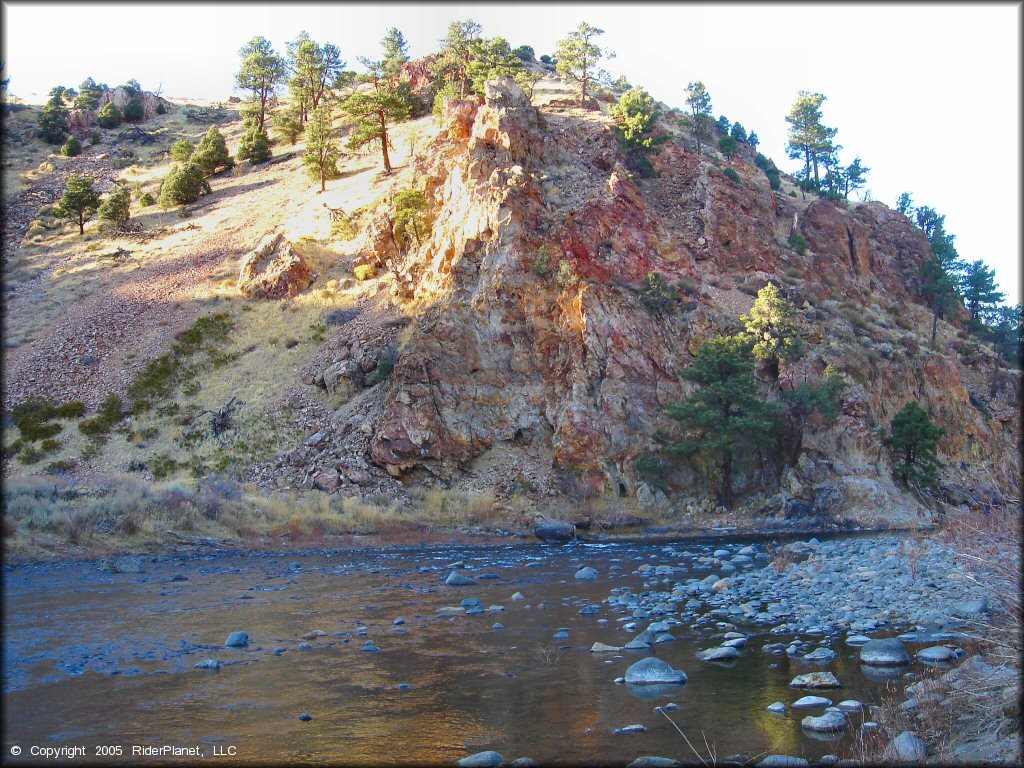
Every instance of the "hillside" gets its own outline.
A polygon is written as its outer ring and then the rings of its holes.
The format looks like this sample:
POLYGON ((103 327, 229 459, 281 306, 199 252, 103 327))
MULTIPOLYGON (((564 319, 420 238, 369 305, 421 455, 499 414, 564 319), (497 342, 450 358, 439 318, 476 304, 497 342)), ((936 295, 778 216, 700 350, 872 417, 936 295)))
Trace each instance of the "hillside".
MULTIPOLYGON (((1004 369, 994 398, 988 395, 994 355, 954 323, 940 321, 935 349, 918 275, 930 244, 908 219, 879 202, 839 204, 801 193, 788 176, 774 192, 749 151, 728 160, 711 148, 697 156, 687 116, 667 109, 658 127, 668 139, 651 158, 654 176, 634 177, 616 137, 606 94, 587 109, 577 107, 569 87, 550 77, 537 86, 533 105, 510 80, 490 83, 485 102, 452 100, 442 119, 427 116, 398 125, 392 134, 394 175, 383 175, 376 153, 347 151, 323 195, 302 168, 303 143, 275 145, 270 163, 240 165, 211 179, 212 193, 178 211, 133 205, 134 232, 109 234, 54 224, 45 216, 71 173, 89 173, 105 191, 117 178, 154 197, 170 165, 169 148, 179 138, 197 139, 216 122, 235 153, 243 127, 230 107, 176 104, 134 133, 111 131, 77 158, 46 154, 30 137, 35 111, 17 111, 7 125, 5 171, 5 449, 19 437, 8 411, 31 396, 84 403, 90 418, 111 393, 131 403, 130 389, 161 355, 188 357, 173 387, 152 386, 151 407, 127 417, 102 443, 66 424, 56 450, 29 463, 5 452, 5 477, 58 473, 89 485, 113 476, 186 481, 224 475, 248 484, 247 496, 350 499, 413 516, 428 507, 462 510, 466 519, 521 524, 536 512, 555 517, 592 513, 610 525, 631 515, 665 525, 696 528, 791 519, 813 525, 909 525, 929 516, 922 504, 896 484, 881 434, 907 400, 917 400, 943 430, 940 494, 950 503, 1001 499, 1018 476, 1021 372, 1004 369), (797 453, 741 468, 736 477, 737 510, 716 510, 695 467, 667 452, 678 428, 665 411, 695 389, 679 376, 705 338, 734 331, 768 281, 797 306, 806 355, 782 368, 778 386, 762 386, 768 400, 832 367, 848 380, 838 420, 809 424, 797 453), (316 278, 294 298, 247 299, 237 284, 241 259, 272 232, 281 232, 316 278), (395 194, 409 188, 425 193, 424 236, 395 238, 395 194), (653 312, 639 289, 650 272, 662 273, 672 288, 671 310, 653 312), (230 428, 215 436, 208 417, 236 397, 230 428), (180 342, 195 327, 210 333, 186 353, 180 342), (644 459, 664 459, 660 477, 637 471, 644 459), (802 256, 788 244, 794 230, 808 242, 802 256)), ((352 508, 330 506, 342 529, 352 508)))

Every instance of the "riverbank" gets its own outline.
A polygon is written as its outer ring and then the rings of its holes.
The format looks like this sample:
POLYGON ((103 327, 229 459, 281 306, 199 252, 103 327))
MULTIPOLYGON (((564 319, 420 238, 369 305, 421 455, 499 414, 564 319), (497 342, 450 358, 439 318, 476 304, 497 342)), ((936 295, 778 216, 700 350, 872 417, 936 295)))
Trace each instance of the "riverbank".
POLYGON ((850 520, 832 519, 819 515, 759 516, 744 509, 720 513, 692 509, 679 515, 666 510, 637 514, 626 499, 622 505, 584 503, 574 507, 563 500, 546 505, 517 498, 505 500, 434 490, 419 497, 412 506, 398 506, 382 498, 377 504, 313 491, 300 494, 262 494, 250 487, 219 478, 203 481, 195 488, 174 482, 149 484, 127 477, 102 478, 87 485, 65 478, 8 479, 4 489, 4 552, 7 563, 94 560, 130 555, 152 556, 225 553, 322 551, 387 546, 495 545, 512 541, 537 541, 533 528, 539 519, 563 520, 575 524, 575 539, 585 542, 610 543, 702 540, 711 537, 775 538, 892 529, 863 527, 850 520))

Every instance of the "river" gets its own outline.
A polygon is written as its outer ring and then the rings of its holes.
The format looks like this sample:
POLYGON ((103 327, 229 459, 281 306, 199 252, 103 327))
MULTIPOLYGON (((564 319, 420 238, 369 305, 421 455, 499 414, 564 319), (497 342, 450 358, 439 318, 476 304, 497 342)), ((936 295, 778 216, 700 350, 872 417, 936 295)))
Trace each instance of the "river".
MULTIPOLYGON (((763 653, 760 647, 793 638, 737 621, 736 628, 751 639, 729 666, 699 661, 695 652, 715 644, 708 627, 672 626, 674 641, 655 644, 653 653, 687 674, 687 683, 667 689, 615 684, 629 665, 652 652, 591 653, 593 642, 619 646, 630 639, 607 599, 612 588, 628 587, 634 593, 708 575, 691 569, 723 543, 690 542, 671 544, 403 548, 294 555, 221 556, 193 559, 143 558, 140 573, 107 573, 92 563, 18 566, 4 571, 4 755, 17 745, 26 761, 31 748, 85 747, 84 761, 140 763, 137 747, 196 747, 208 758, 241 763, 452 764, 471 753, 494 749, 510 760, 527 755, 544 764, 625 764, 644 754, 696 760, 669 717, 704 755, 781 753, 814 759, 837 750, 837 745, 800 729, 805 710, 778 716, 765 710, 775 700, 788 704, 808 693, 872 703, 887 695, 885 684, 861 672, 854 648, 835 637, 837 657, 828 667, 844 684, 839 691, 796 691, 789 686, 794 675, 820 669, 799 659, 763 653), (635 572, 644 563, 682 567, 663 583, 635 572), (443 582, 458 561, 477 585, 449 586, 443 582), (237 629, 250 634, 247 648, 224 648, 225 638, 237 629), (440 610, 459 607, 463 598, 479 598, 483 613, 440 610), (580 566, 593 566, 600 574, 594 582, 573 578, 580 566), (206 657, 221 661, 219 672, 192 668, 206 657), (640 723, 644 734, 615 734, 613 730, 640 723), (654 708, 671 703, 679 708, 663 713, 654 708), (122 752, 99 760, 97 750, 122 752), (368 640, 380 650, 363 651, 368 640), (303 641, 315 629, 325 634, 303 641)), ((897 678, 889 692, 899 692, 906 681, 897 678)))

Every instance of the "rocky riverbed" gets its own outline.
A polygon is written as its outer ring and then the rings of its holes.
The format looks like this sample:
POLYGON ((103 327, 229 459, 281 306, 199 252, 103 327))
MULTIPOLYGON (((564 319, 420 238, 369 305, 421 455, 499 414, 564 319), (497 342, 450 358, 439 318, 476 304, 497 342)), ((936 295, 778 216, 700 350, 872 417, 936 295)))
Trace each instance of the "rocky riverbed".
POLYGON ((920 679, 930 667, 955 667, 971 653, 972 622, 987 612, 984 589, 965 580, 951 550, 934 539, 887 535, 790 542, 784 545, 734 541, 603 545, 462 547, 144 560, 126 572, 102 570, 92 563, 21 566, 5 571, 5 750, 16 744, 97 746, 107 744, 198 744, 209 756, 217 746, 234 745, 241 760, 442 763, 514 760, 629 763, 641 757, 696 760, 677 729, 722 757, 741 755, 755 763, 772 754, 814 760, 844 752, 844 742, 872 725, 872 704, 920 679))

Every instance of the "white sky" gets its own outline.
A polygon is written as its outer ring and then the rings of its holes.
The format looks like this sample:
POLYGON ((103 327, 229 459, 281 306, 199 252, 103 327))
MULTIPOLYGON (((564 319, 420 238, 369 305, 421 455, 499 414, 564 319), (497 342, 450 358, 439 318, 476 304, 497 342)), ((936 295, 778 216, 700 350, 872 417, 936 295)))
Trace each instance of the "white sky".
POLYGON ((413 58, 434 50, 451 20, 472 18, 483 25, 485 35, 506 37, 512 45, 530 44, 539 55, 554 52, 556 41, 583 19, 605 30, 603 44, 618 54, 604 66, 615 76, 622 74, 670 106, 682 106, 687 82, 702 79, 712 95, 714 111, 757 131, 763 152, 789 172, 798 164, 785 158, 786 114, 800 88, 825 93, 824 122, 837 128, 846 163, 857 153, 871 170, 867 182, 874 198, 892 205, 902 190, 941 212, 963 258, 988 262, 1011 303, 1020 302, 1020 4, 809 5, 523 4, 222 4, 52 4, 4 2, 4 47, 12 94, 38 102, 54 84, 76 87, 87 75, 114 86, 134 77, 148 90, 162 84, 165 97, 222 98, 231 95, 239 48, 254 35, 265 35, 283 54, 285 43, 305 28, 320 42, 335 42, 352 68, 358 55, 376 56, 386 28, 398 25, 409 41, 413 58))

